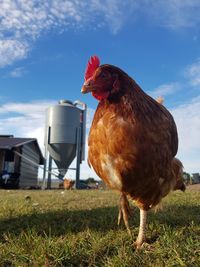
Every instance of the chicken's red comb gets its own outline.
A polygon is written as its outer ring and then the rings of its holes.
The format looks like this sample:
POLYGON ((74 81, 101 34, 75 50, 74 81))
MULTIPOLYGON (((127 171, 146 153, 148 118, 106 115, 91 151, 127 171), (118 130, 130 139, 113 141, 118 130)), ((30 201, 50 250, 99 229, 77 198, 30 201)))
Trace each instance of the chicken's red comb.
POLYGON ((95 55, 89 58, 91 59, 88 62, 87 67, 85 73, 85 81, 87 81, 91 76, 92 78, 92 76, 97 68, 99 67, 100 63, 100 59, 95 55))

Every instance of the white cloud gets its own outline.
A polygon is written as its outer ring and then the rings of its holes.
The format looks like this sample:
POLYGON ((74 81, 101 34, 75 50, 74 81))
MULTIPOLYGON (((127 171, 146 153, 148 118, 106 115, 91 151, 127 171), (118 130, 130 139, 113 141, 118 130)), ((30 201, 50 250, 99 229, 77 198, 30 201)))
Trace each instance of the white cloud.
POLYGON ((16 68, 9 73, 9 76, 14 78, 18 78, 23 76, 25 72, 25 69, 23 67, 20 67, 16 68))
POLYGON ((81 23, 84 13, 80 6, 85 6, 79 1, 65 1, 67 0, 42 1, 32 0, 34 1, 18 0, 15 1, 11 0, 0 0, 0 39, 0 68, 4 67, 16 61, 27 57, 28 51, 32 46, 33 40, 37 39, 43 32, 54 28, 65 29, 69 25, 75 26, 75 24, 81 23))
POLYGON ((95 111, 95 110, 91 108, 87 108, 87 113, 86 128, 89 129, 90 129, 93 118, 95 111))
POLYGON ((20 102, 11 102, 3 104, 0 108, 0 113, 10 113, 10 112, 14 113, 18 113, 23 115, 32 117, 43 116, 43 114, 49 105, 55 104, 55 101, 49 101, 42 100, 38 101, 34 101, 26 103, 20 102))
POLYGON ((200 137, 199 139, 200 133, 200 96, 187 103, 179 106, 171 111, 175 119, 177 125, 179 137, 179 147, 178 156, 183 162, 186 171, 191 172, 200 172, 200 137))
POLYGON ((11 40, 0 40, 0 68, 5 67, 3 66, 9 65, 18 60, 20 60, 26 57, 28 52, 28 48, 27 44, 21 42, 17 40, 13 40, 9 39, 11 40))
MULTIPOLYGON (((198 95, 198 91, 196 91, 196 97, 192 99, 187 101, 185 104, 179 105, 171 110, 171 112, 175 119, 177 126, 179 137, 179 145, 178 156, 183 162, 186 171, 191 172, 200 172, 200 137, 200 95, 198 95)), ((197 61, 190 65, 185 68, 185 75, 186 79, 183 84, 183 82, 177 82, 166 84, 160 86, 154 90, 149 92, 154 98, 156 98, 161 95, 162 96, 167 96, 171 94, 177 93, 183 87, 186 91, 186 86, 191 85, 197 88, 200 84, 200 60, 198 59, 197 61)))
POLYGON ((98 20, 103 21, 108 25, 113 33, 116 33, 121 27, 126 19, 132 8, 136 6, 137 1, 133 2, 129 0, 122 1, 118 0, 107 0, 103 3, 98 0, 92 0, 84 1, 78 0, 74 1, 66 0, 57 0, 42 2, 36 0, 30 1, 23 0, 19 1, 7 0, 0 0, 0 16, 1 20, 0 33, 8 33, 18 39, 26 37, 34 39, 38 37, 43 31, 58 27, 63 28, 71 26, 74 27, 82 27, 84 23, 88 27, 93 20, 94 22, 94 26, 99 23, 98 20), (126 10, 126 15, 123 14, 126 10))
POLYGON ((114 34, 118 32, 125 24, 125 23, 129 21, 133 22, 137 20, 147 21, 161 27, 169 28, 175 30, 183 28, 187 28, 199 26, 200 22, 200 4, 199 0, 159 0, 151 1, 153 0, 134 0, 136 1, 128 0, 123 1, 117 0, 106 0, 103 5, 101 0, 93 0, 91 2, 95 11, 99 12, 103 15, 105 22, 114 34))
POLYGON ((92 0, 91 3, 91 8, 92 12, 97 12, 97 14, 99 14, 103 16, 104 20, 104 24, 108 25, 108 26, 113 34, 115 34, 119 32, 119 31, 128 19, 135 20, 137 16, 133 17, 132 11, 136 11, 139 7, 139 2, 137 1, 125 0, 126 1, 116 0, 105 0, 103 5, 101 0, 92 0))
POLYGON ((7 0, 1 0, 0 2, 1 8, 0 12, 1 22, 1 31, 7 32, 18 38, 26 37, 34 39, 40 35, 42 31, 50 29, 52 27, 63 26, 66 24, 68 17, 73 18, 76 22, 78 14, 75 2, 65 1, 57 1, 59 0, 51 1, 45 1, 41 2, 36 0, 30 1, 23 0, 19 1, 7 0))
POLYGON ((56 32, 61 33, 70 27, 75 28, 89 28, 108 27, 113 34, 117 34, 124 25, 129 22, 133 22, 139 20, 155 23, 156 25, 174 29, 199 26, 200 22, 200 2, 197 0, 171 0, 167 1, 163 0, 152 1, 148 0, 123 0, 107 0, 103 1, 97 0, 89 0, 85 1, 79 0, 59 0, 41 1, 35 0, 31 1, 21 0, 0 0, 0 64, 0 68, 4 67, 16 61, 27 57, 29 51, 33 45, 33 41, 40 37, 41 34, 56 29, 56 32))
POLYGON ((12 134, 17 137, 26 137, 37 138, 41 147, 43 147, 44 141, 44 136, 45 114, 46 109, 51 105, 56 103, 54 101, 34 101, 36 102, 24 103, 7 103, 1 106, 0 107, 0 114, 5 117, 0 119, 0 130, 1 134, 12 134))
POLYGON ((176 82, 172 83, 166 84, 161 85, 158 87, 151 91, 149 91, 149 93, 152 97, 156 98, 160 96, 164 96, 174 94, 178 91, 180 90, 180 84, 176 82))
POLYGON ((162 26, 176 30, 176 29, 185 28, 195 27, 199 25, 200 21, 200 15, 199 17, 200 9, 200 2, 197 0, 167 0, 169 1, 161 0, 153 1, 149 0, 145 0, 147 1, 143 1, 148 5, 149 9, 148 16, 152 21, 152 16, 154 16, 154 21, 160 23, 160 26, 162 26))
POLYGON ((186 69, 185 73, 187 78, 189 78, 189 81, 192 86, 199 86, 200 84, 200 59, 198 59, 198 60, 186 68, 186 69))
POLYGON ((157 19, 162 20, 164 25, 171 27, 182 27, 193 26, 199 23, 200 19, 198 15, 200 8, 200 2, 197 0, 167 0, 169 1, 161 0, 154 1, 146 0, 126 0, 122 1, 118 0, 107 0, 103 1, 97 0, 89 0, 85 1, 79 0, 59 0, 41 1, 35 0, 31 1, 21 0, 0 0, 0 16, 1 20, 0 33, 6 32, 17 38, 24 36, 33 38, 37 38, 44 30, 48 30, 55 27, 64 27, 69 25, 78 27, 85 23, 88 26, 93 21, 95 25, 100 21, 110 27, 113 33, 118 32, 127 20, 129 17, 132 21, 143 15, 153 20, 155 16, 157 19))

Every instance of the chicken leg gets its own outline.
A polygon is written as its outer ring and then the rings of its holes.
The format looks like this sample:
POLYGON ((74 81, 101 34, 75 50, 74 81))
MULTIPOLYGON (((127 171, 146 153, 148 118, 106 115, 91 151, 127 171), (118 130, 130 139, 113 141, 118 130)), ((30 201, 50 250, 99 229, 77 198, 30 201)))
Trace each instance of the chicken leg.
POLYGON ((123 192, 120 197, 119 209, 118 220, 118 225, 120 224, 122 217, 124 222, 124 223, 130 236, 132 237, 131 231, 129 226, 128 217, 130 216, 131 212, 131 211, 128 200, 125 194, 123 192))
POLYGON ((146 229, 147 215, 147 211, 142 209, 140 209, 140 220, 139 233, 137 239, 135 243, 137 249, 140 249, 145 241, 146 237, 146 229))

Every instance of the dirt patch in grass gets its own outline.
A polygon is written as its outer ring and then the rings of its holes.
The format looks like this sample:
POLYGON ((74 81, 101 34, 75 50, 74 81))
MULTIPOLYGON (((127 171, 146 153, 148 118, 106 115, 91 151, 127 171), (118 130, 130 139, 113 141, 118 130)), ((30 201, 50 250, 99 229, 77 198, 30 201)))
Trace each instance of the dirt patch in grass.
POLYGON ((187 190, 192 191, 200 191, 200 184, 192 184, 194 185, 189 185, 187 186, 187 190))

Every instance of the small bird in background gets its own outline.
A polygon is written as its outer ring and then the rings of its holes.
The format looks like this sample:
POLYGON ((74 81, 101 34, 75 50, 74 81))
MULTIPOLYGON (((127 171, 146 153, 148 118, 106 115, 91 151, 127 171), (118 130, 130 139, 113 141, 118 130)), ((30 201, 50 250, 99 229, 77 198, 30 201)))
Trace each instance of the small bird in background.
POLYGON ((123 218, 124 222, 129 233, 131 234, 128 219, 130 211, 129 203, 127 197, 133 200, 140 210, 140 224, 138 236, 135 243, 137 248, 141 247, 145 241, 146 237, 146 231, 147 211, 158 204, 167 194, 177 186, 177 181, 175 169, 176 161, 175 157, 178 147, 178 138, 176 126, 173 118, 169 111, 162 105, 145 93, 135 81, 131 77, 118 67, 108 64, 100 65, 100 59, 96 56, 92 56, 89 61, 85 73, 85 80, 81 91, 83 94, 90 92, 99 102, 92 124, 89 135, 88 144, 89 148, 88 157, 88 162, 93 168, 99 177, 111 188, 120 191, 120 204, 118 222, 123 218))
POLYGON ((164 102, 164 98, 161 96, 159 96, 156 100, 159 104, 163 104, 164 102))
POLYGON ((71 190, 75 183, 76 182, 70 179, 64 178, 63 181, 63 186, 65 190, 71 190))

